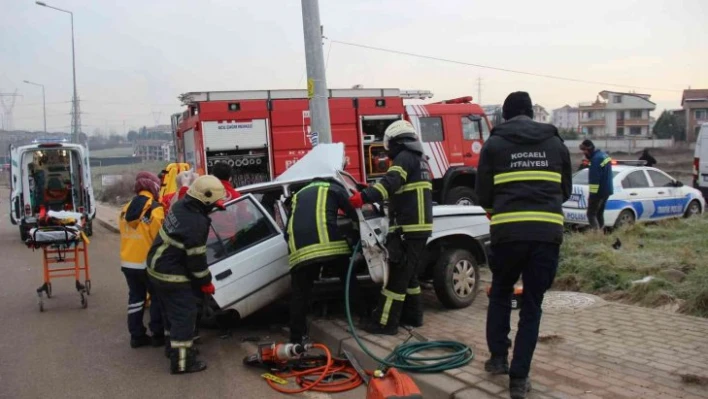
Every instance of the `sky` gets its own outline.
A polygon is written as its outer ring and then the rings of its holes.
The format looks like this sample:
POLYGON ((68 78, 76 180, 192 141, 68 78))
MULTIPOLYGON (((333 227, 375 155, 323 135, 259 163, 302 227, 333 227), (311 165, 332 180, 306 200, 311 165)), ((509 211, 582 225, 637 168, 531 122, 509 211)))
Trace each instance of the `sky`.
MULTIPOLYGON (((648 93, 657 105, 656 118, 662 110, 679 108, 683 88, 708 88, 708 23, 708 0, 665 1, 661 0, 595 0, 590 2, 506 0, 500 1, 439 0, 319 0, 325 38, 323 47, 329 88, 348 88, 358 83, 368 88, 381 87, 431 90, 436 101, 470 95, 483 104, 501 104, 510 91, 527 90, 535 102, 549 109, 593 100, 602 89, 648 93), (340 41, 486 66, 603 83, 579 83, 445 62, 344 45, 340 41)), ((260 0, 146 1, 46 0, 49 5, 74 11, 77 86, 81 105, 83 132, 123 132, 145 125, 168 124, 170 115, 181 110, 177 95, 190 91, 306 88, 305 61, 300 0, 260 0)), ((42 88, 22 83, 26 80, 45 84, 48 131, 69 131, 72 89, 70 15, 43 7, 29 0, 0 0, 0 93, 20 93, 13 110, 15 129, 42 130, 42 88)))

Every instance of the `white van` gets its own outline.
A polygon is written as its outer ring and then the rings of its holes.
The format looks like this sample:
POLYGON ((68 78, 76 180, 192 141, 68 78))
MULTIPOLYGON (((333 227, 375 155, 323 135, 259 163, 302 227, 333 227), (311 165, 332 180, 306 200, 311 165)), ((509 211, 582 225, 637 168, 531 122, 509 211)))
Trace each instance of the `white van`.
POLYGON ((708 123, 703 123, 699 131, 696 141, 693 168, 693 180, 694 188, 699 189, 705 198, 708 198, 708 123))
POLYGON ((10 148, 11 157, 10 174, 11 195, 10 202, 10 217, 12 224, 19 226, 20 234, 23 241, 27 238, 28 230, 35 225, 41 209, 59 211, 64 210, 83 213, 86 217, 85 231, 87 235, 92 235, 92 221, 95 216, 96 210, 87 150, 81 144, 72 144, 57 139, 46 142, 38 142, 28 145, 10 148))

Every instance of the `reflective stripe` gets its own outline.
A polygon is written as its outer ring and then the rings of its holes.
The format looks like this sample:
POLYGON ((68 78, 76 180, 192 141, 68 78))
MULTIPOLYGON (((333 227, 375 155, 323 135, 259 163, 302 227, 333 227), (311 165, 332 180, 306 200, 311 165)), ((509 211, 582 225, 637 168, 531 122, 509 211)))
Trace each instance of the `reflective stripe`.
POLYGON ((190 340, 186 341, 178 341, 172 340, 171 339, 170 344, 172 348, 189 348, 193 346, 193 341, 190 340))
POLYGON ((184 244, 180 243, 179 241, 175 240, 168 236, 168 234, 162 228, 159 230, 159 234, 163 241, 167 244, 178 248, 184 250, 185 248, 184 244))
POLYGON ((419 225, 420 224, 424 224, 425 222, 425 205, 424 200, 423 189, 419 187, 416 191, 417 195, 418 218, 419 225))
POLYGON ((128 309, 134 308, 138 308, 142 307, 145 303, 145 301, 140 301, 142 302, 133 303, 129 303, 128 305, 128 309))
POLYGON ((600 166, 603 167, 605 166, 613 160, 609 157, 607 157, 601 162, 600 166))
POLYGON ((336 241, 323 244, 314 244, 298 250, 294 253, 290 254, 289 259, 289 264, 291 268, 302 262, 313 259, 330 256, 339 255, 350 255, 351 252, 349 246, 346 241, 336 241))
POLYGON ((521 181, 547 181, 561 183, 561 174, 556 172, 533 170, 528 170, 524 171, 517 171, 498 174, 494 176, 494 185, 507 183, 521 181))
POLYGON ((391 166, 387 171, 387 173, 391 172, 395 172, 399 173, 399 174, 404 181, 408 180, 407 179, 407 173, 402 167, 398 166, 391 166))
POLYGON ((395 194, 399 194, 403 192, 409 191, 413 191, 419 189, 427 189, 432 190, 432 183, 430 182, 424 181, 422 182, 417 182, 403 185, 395 194))
POLYGON ((320 243, 329 243, 329 236, 326 221, 326 206, 327 200, 328 188, 323 187, 319 187, 318 189, 316 207, 316 225, 318 237, 320 243))
POLYGON ((202 278, 207 276, 210 272, 210 270, 208 268, 203 271, 199 272, 192 272, 192 275, 196 277, 197 278, 202 278))
POLYGON ((142 307, 138 307, 138 308, 131 309, 129 308, 127 313, 129 314, 133 314, 136 313, 143 311, 143 309, 142 307))
POLYGON ((146 263, 144 262, 136 263, 138 262, 131 262, 121 261, 121 267, 132 269, 145 269, 146 267, 146 263))
POLYGON ((294 210, 296 209, 297 205, 298 196, 296 194, 293 198, 292 209, 293 211, 290 216, 288 226, 288 239, 289 251, 291 254, 296 252, 296 248, 294 235, 293 231, 294 215, 295 214, 294 210))
POLYGON ((391 291, 382 288, 381 294, 385 296, 386 300, 382 312, 381 317, 379 321, 381 325, 387 325, 388 319, 390 314, 390 310, 392 306, 394 300, 401 301, 405 301, 405 294, 397 294, 391 291))
POLYGON ((186 369, 186 362, 187 348, 185 347, 179 347, 178 350, 179 357, 178 358, 178 370, 181 371, 185 371, 186 369))
POLYGON ((563 225, 564 219, 564 215, 550 212, 544 212, 527 211, 523 212, 511 212, 493 215, 491 221, 490 225, 521 222, 545 222, 563 225))
POLYGON ((419 232, 432 231, 433 227, 433 224, 411 224, 413 225, 392 226, 389 230, 391 231, 402 230, 402 232, 419 232))
POLYGON ((599 184, 590 184, 589 187, 589 192, 592 193, 598 193, 599 191, 599 184))
POLYGON ((388 192, 386 188, 381 184, 379 183, 377 183, 373 185, 373 188, 380 192, 383 200, 387 200, 388 198, 388 192))
POLYGON ((196 247, 188 249, 186 249, 186 253, 188 256, 201 255, 206 254, 207 248, 206 246, 199 246, 201 247, 196 247))
POLYGON ((421 287, 420 286, 413 288, 409 288, 406 290, 406 294, 409 295, 416 295, 421 294, 421 287))
POLYGON ((148 268, 147 271, 150 276, 161 281, 172 283, 182 283, 190 281, 188 277, 182 275, 178 275, 164 274, 156 271, 152 268, 148 268))

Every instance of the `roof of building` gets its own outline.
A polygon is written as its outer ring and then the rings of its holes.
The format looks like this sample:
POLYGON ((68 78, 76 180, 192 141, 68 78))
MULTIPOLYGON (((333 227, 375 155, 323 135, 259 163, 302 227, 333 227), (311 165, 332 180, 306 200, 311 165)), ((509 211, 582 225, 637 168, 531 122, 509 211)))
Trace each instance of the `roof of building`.
POLYGON ((566 109, 570 111, 577 111, 578 109, 577 107, 573 107, 567 104, 562 107, 555 109, 552 111, 566 110, 566 109))
POLYGON ((633 93, 625 92, 618 92, 606 90, 604 90, 599 93, 603 98, 607 99, 609 94, 617 94, 636 97, 641 98, 655 105, 657 105, 655 103, 649 100, 651 96, 650 94, 633 93))
POLYGON ((683 91, 681 106, 686 100, 693 101, 708 101, 708 89, 688 89, 683 91))

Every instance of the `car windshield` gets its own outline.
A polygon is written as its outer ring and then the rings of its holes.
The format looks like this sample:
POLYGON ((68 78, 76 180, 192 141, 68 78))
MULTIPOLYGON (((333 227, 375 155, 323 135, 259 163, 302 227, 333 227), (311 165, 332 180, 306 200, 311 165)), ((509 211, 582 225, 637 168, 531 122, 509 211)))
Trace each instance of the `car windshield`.
MULTIPOLYGON (((589 183, 589 170, 587 169, 583 169, 573 175, 572 183, 575 185, 588 185, 589 183)), ((613 178, 616 177, 619 172, 617 171, 613 171, 613 178)))

